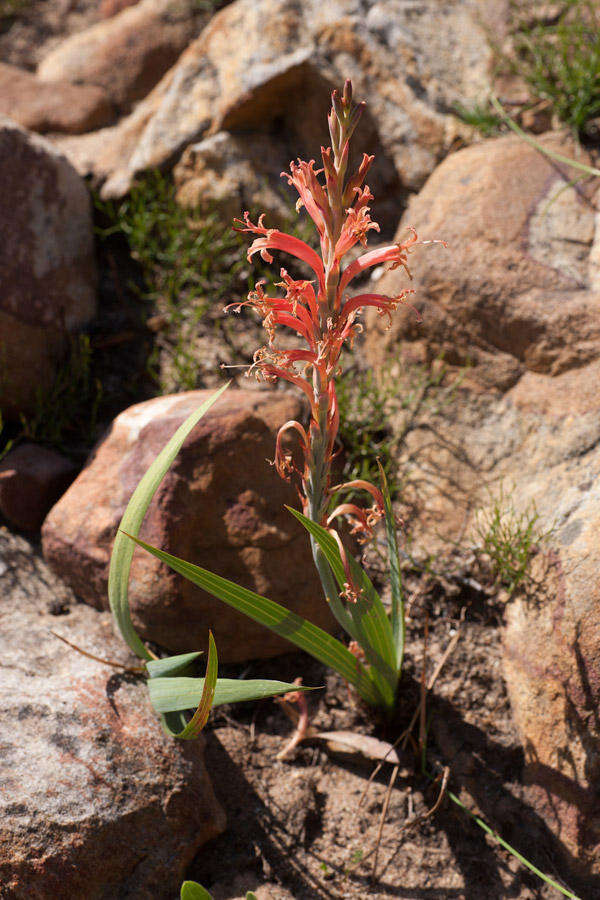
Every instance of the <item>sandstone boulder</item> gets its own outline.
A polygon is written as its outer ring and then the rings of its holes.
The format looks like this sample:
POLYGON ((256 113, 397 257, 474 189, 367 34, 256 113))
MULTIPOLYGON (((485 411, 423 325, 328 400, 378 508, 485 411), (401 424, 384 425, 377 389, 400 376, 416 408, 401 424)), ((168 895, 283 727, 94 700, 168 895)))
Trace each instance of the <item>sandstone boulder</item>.
POLYGON ((40 133, 48 132, 74 134, 90 132, 107 125, 114 117, 113 109, 104 90, 93 85, 76 85, 65 82, 44 83, 27 71, 0 62, 0 115, 7 116, 25 128, 40 133))
POLYGON ((196 10, 193 0, 142 0, 138 3, 125 9, 113 16, 67 38, 44 58, 38 68, 38 77, 45 82, 67 81, 75 84, 94 85, 103 89, 121 114, 131 109, 131 105, 145 96, 173 64, 195 34, 196 10))
POLYGON ((9 522, 18 528, 27 531, 35 531, 39 529, 49 510, 62 495, 76 475, 77 469, 70 460, 53 450, 45 447, 29 443, 24 443, 11 450, 0 462, 0 511, 9 522))
MULTIPOLYGON (((313 566, 308 540, 283 504, 296 504, 294 488, 281 481, 267 460, 273 458, 276 432, 285 421, 302 415, 301 403, 288 394, 230 389, 196 427, 158 491, 149 510, 141 534, 146 541, 263 594, 326 628, 331 622, 313 566)), ((144 472, 182 421, 207 397, 207 391, 192 392, 158 398, 132 407, 118 417, 81 474, 50 513, 41 531, 45 559, 84 601, 100 608, 107 608, 107 576, 112 543, 125 506, 144 472)), ((213 629, 221 661, 236 661, 269 656, 289 650, 291 645, 175 575, 149 555, 136 550, 131 573, 130 598, 134 623, 142 636, 176 652, 205 647, 209 627, 213 629)))
POLYGON ((290 215, 292 204, 286 204, 281 180, 277 168, 281 168, 281 157, 274 151, 273 142, 267 136, 250 134, 241 136, 222 131, 188 147, 174 170, 174 180, 178 189, 177 200, 182 206, 200 209, 217 210, 224 221, 230 221, 240 214, 240 210, 259 209, 267 214, 271 222, 281 221, 290 215))
POLYGON ((2 273, 2 293, 0 299, 0 408, 5 415, 14 415, 32 408, 37 392, 51 381, 65 346, 68 334, 78 331, 92 320, 96 311, 96 274, 90 198, 86 186, 70 164, 43 138, 31 135, 9 120, 1 119, 0 124, 0 267, 2 273))
MULTIPOLYGON (((507 605, 504 664, 510 699, 525 752, 525 776, 531 801, 557 836, 574 871, 598 874, 600 839, 597 788, 600 771, 600 724, 596 713, 600 699, 600 545, 596 537, 600 513, 600 344, 599 235, 593 199, 596 183, 568 187, 572 173, 511 136, 460 151, 443 162, 408 209, 399 232, 413 223, 423 238, 446 238, 449 248, 420 248, 413 257, 417 306, 423 315, 421 323, 408 308, 395 318, 390 332, 376 316, 368 319, 367 349, 371 363, 378 368, 384 356, 402 366, 432 364, 439 355, 463 378, 461 387, 432 401, 418 428, 407 431, 401 462, 407 481, 405 499, 417 512, 411 527, 416 546, 433 553, 442 535, 451 540, 479 541, 481 524, 496 505, 507 524, 516 550, 522 549, 517 524, 539 516, 533 535, 545 534, 525 589, 507 605)), ((376 280, 376 291, 394 295, 407 281, 394 271, 376 280)), ((576 148, 560 136, 545 136, 545 144, 572 156, 576 148)))
MULTIPOLYGON (((408 307, 394 315, 390 331, 386 320, 370 315, 367 354, 377 362, 383 349, 402 349, 413 356, 430 360, 440 355, 450 364, 475 366, 469 376, 481 384, 507 389, 527 370, 554 375, 594 360, 600 351, 599 280, 600 242, 595 242, 594 182, 569 188, 573 170, 549 159, 517 137, 507 137, 470 147, 446 158, 408 208, 397 233, 400 240, 409 224, 414 226, 422 239, 445 239, 449 248, 419 248, 413 257, 417 308, 423 314, 422 324, 408 307)), ((377 291, 393 296, 406 286, 406 278, 399 269, 378 279, 377 291)), ((565 155, 587 159, 567 137, 547 134, 542 143, 565 155)))
POLYGON ((0 529, 2 607, 0 611, 0 685, 2 732, 2 778, 0 784, 0 878, 3 898, 83 897, 95 900, 129 896, 146 900, 176 896, 185 868, 199 847, 224 829, 224 815, 214 795, 204 764, 202 742, 178 742, 165 736, 150 706, 143 680, 120 669, 112 669, 72 650, 52 634, 51 630, 95 655, 128 665, 136 665, 123 643, 114 637, 109 615, 76 603, 68 590, 56 580, 27 542, 0 529))
MULTIPOLYGON (((129 138, 107 134, 107 140, 117 140, 124 151, 117 168, 106 158, 88 159, 93 175, 106 181, 105 196, 124 193, 136 172, 170 163, 188 144, 222 130, 234 132, 264 131, 278 141, 284 133, 293 145, 286 151, 283 164, 300 153, 316 156, 326 133, 325 124, 330 88, 352 77, 357 95, 367 100, 369 115, 361 126, 365 152, 377 152, 377 164, 370 182, 375 194, 388 199, 390 221, 396 222, 405 191, 419 188, 440 159, 460 140, 473 133, 452 114, 454 101, 480 97, 487 90, 491 54, 480 18, 485 15, 485 4, 423 2, 417 11, 400 1, 364 4, 354 0, 336 0, 325 5, 315 0, 300 4, 289 0, 237 0, 218 12, 149 96, 120 127, 129 138)), ((78 142, 70 142, 68 151, 79 161, 78 142)))

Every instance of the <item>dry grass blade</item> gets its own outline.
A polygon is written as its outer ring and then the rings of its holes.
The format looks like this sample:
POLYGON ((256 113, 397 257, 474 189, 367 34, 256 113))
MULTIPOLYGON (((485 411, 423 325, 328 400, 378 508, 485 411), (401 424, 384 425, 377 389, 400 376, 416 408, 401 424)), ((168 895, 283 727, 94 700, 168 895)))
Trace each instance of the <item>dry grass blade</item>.
POLYGON ((375 845, 373 849, 374 857, 371 877, 374 882, 376 879, 376 875, 379 850, 384 826, 388 811, 393 787, 399 772, 399 766, 395 766, 390 779, 380 818, 377 837, 375 845))
POLYGON ((118 668, 126 672, 134 674, 141 674, 145 671, 143 667, 133 667, 114 661, 105 659, 95 655, 85 650, 54 631, 50 630, 51 634, 77 652, 86 657, 100 663, 114 668, 118 668))

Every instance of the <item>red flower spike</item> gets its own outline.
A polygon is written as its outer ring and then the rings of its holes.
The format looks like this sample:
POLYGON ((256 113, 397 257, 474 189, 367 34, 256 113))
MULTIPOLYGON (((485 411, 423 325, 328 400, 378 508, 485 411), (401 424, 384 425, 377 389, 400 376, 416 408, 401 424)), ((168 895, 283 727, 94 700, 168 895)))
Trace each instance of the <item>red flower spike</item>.
POLYGON ((373 307, 387 317, 413 292, 407 288, 392 298, 375 292, 344 297, 351 280, 375 266, 389 263, 391 268, 403 267, 410 278, 407 259, 418 239, 412 228, 404 242, 365 252, 343 270, 342 257, 358 242, 366 246, 369 233, 380 229, 370 216, 371 191, 364 182, 374 158, 364 153, 356 172, 346 178, 350 140, 365 106, 353 101, 351 83, 347 81, 341 94, 334 90, 328 121, 332 146, 322 149, 323 170, 316 169, 314 160, 292 162, 283 177, 298 191, 297 209, 304 205, 319 234, 322 258, 302 240, 264 225, 262 215, 254 225, 247 212, 233 224, 236 229, 256 236, 248 251, 248 260, 257 252, 267 262, 273 262, 272 250, 284 251, 308 265, 316 275, 316 289, 311 281, 292 278, 283 267, 279 287, 285 296, 268 297, 260 281, 245 302, 232 306, 238 312, 244 304, 259 312, 268 336, 269 346, 257 351, 250 371, 270 382, 282 378, 296 385, 309 400, 311 414, 308 430, 296 422, 287 422, 278 433, 274 464, 283 478, 300 475, 302 505, 307 516, 331 529, 340 549, 346 575, 343 596, 352 603, 361 593, 352 582, 348 561, 339 534, 331 527, 336 518, 344 515, 361 541, 368 539, 383 510, 383 498, 378 488, 362 480, 331 486, 331 464, 335 455, 339 423, 339 406, 334 385, 343 345, 351 345, 362 326, 355 320, 363 308, 373 307), (373 507, 364 509, 353 503, 342 503, 330 511, 335 492, 361 489, 373 496, 373 507), (274 347, 277 326, 289 327, 305 341, 308 349, 279 350, 274 347), (300 472, 282 445, 282 436, 292 428, 299 433, 305 468, 300 472))

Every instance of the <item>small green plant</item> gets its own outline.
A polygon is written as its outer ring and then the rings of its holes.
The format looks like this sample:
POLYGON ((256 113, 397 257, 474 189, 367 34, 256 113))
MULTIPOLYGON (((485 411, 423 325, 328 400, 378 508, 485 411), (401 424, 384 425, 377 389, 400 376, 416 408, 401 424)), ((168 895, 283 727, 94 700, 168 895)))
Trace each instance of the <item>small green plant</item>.
MULTIPOLYGON (((212 900, 212 895, 206 889, 196 882, 191 881, 187 881, 182 884, 180 895, 180 900, 212 900)), ((256 895, 251 891, 247 891, 245 898, 245 900, 256 900, 256 895)))
POLYGON ((563 11, 556 21, 544 22, 530 26, 520 23, 514 39, 516 58, 513 64, 516 71, 528 84, 536 97, 550 101, 553 110, 562 121, 578 134, 582 133, 588 121, 600 114, 600 23, 597 4, 591 0, 566 0, 563 11))
POLYGON ((240 238, 213 213, 201 216, 180 206, 176 201, 175 188, 171 180, 159 172, 151 172, 136 183, 127 197, 118 202, 96 200, 96 206, 109 224, 97 230, 102 238, 121 233, 128 242, 133 257, 139 263, 144 284, 142 295, 159 324, 153 368, 162 391, 189 390, 198 387, 198 360, 194 350, 194 339, 200 322, 207 312, 209 295, 212 303, 227 298, 246 283, 247 267, 240 258, 240 238))
POLYGON ((87 334, 74 337, 70 336, 66 358, 49 387, 38 386, 35 401, 35 408, 30 415, 21 417, 21 431, 18 438, 45 444, 64 450, 75 443, 88 446, 94 441, 98 409, 102 394, 102 386, 93 374, 91 344, 87 334))
POLYGON ((534 505, 530 505, 524 512, 517 513, 513 505, 507 501, 502 490, 489 511, 480 515, 477 522, 476 530, 480 543, 479 550, 489 558, 495 579, 507 589, 511 595, 521 586, 527 577, 532 559, 541 543, 551 533, 542 531, 539 524, 540 517, 534 505))
MULTIPOLYGON (((148 652, 133 630, 128 608, 127 583, 134 541, 195 584, 284 637, 341 674, 368 704, 390 711, 394 708, 404 653, 404 607, 395 523, 385 473, 380 467, 381 488, 359 478, 343 484, 332 484, 332 467, 341 416, 336 390, 336 376, 344 344, 351 344, 358 330, 357 318, 364 307, 373 307, 388 317, 410 291, 391 297, 378 294, 352 294, 350 283, 367 269, 385 263, 406 267, 410 249, 417 239, 413 232, 405 242, 365 252, 342 270, 341 259, 359 241, 365 245, 368 232, 379 228, 369 217, 370 190, 362 184, 374 158, 364 155, 357 172, 347 178, 349 143, 365 104, 354 104, 349 81, 342 96, 335 91, 329 121, 332 146, 322 152, 326 185, 322 185, 312 163, 291 163, 289 181, 299 192, 298 208, 303 205, 315 224, 320 238, 320 255, 300 238, 263 225, 263 216, 254 225, 246 212, 237 229, 257 236, 248 251, 248 259, 258 252, 266 264, 274 262, 270 250, 286 251, 311 269, 316 280, 295 280, 282 268, 280 274, 284 297, 269 296, 260 280, 244 304, 261 314, 269 345, 256 351, 251 369, 268 382, 283 378, 298 387, 308 399, 311 417, 308 429, 293 420, 281 427, 276 443, 274 465, 281 478, 298 478, 304 511, 289 510, 309 533, 315 562, 330 609, 351 640, 350 647, 275 602, 138 540, 140 516, 131 524, 126 514, 113 550, 109 588, 111 606, 126 641, 143 658, 148 659, 148 652), (390 565, 392 605, 390 617, 365 571, 346 550, 336 527, 338 518, 347 518, 354 533, 364 540, 372 536, 375 521, 384 517, 390 565), (307 349, 275 349, 274 344, 276 325, 288 327, 306 343, 307 349), (284 442, 289 432, 300 436, 300 460, 295 460, 284 442), (373 502, 372 508, 361 507, 344 495, 366 492, 373 502)), ((176 452, 177 441, 159 457, 168 467, 176 452)), ((193 415, 178 433, 187 433, 197 420, 193 415)), ((141 485, 156 486, 156 476, 147 474, 141 485)))
POLYGON ((482 135, 488 137, 498 133, 502 124, 502 119, 490 108, 489 104, 475 103, 469 106, 457 102, 454 107, 454 111, 459 118, 467 124, 476 128, 480 131, 482 135))

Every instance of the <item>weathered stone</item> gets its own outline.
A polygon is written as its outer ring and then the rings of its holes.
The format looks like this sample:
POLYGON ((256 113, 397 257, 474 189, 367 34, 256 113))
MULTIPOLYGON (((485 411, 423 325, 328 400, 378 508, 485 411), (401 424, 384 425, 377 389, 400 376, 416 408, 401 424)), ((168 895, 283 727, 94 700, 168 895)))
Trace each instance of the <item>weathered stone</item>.
POLYGON ((70 164, 43 138, 31 135, 9 120, 1 119, 0 124, 0 266, 2 273, 2 293, 0 300, 0 407, 5 415, 13 415, 31 408, 38 389, 51 382, 69 333, 75 332, 90 322, 96 311, 96 275, 90 199, 86 186, 70 164))
MULTIPOLYGON (((141 534, 148 542, 263 594, 325 628, 332 623, 312 563, 308 540, 284 505, 296 503, 295 490, 279 478, 267 460, 273 457, 276 432, 285 421, 302 415, 301 404, 289 394, 230 389, 198 424, 162 483, 149 510, 141 534)), ((182 421, 210 394, 202 390, 159 398, 134 406, 119 416, 81 474, 50 513, 42 529, 44 555, 53 569, 88 603, 105 608, 109 560, 115 533, 129 498, 146 469, 182 421)), ((236 661, 269 656, 290 650, 290 644, 174 574, 148 554, 136 550, 131 572, 130 596, 133 619, 141 635, 175 652, 205 647, 209 628, 213 629, 221 660, 236 661)))
POLYGON ((48 512, 67 488, 76 475, 77 469, 70 460, 53 450, 39 445, 24 443, 9 452, 0 462, 0 511, 6 519, 18 528, 27 531, 35 531, 40 528, 48 512))
POLYGON ((281 169, 281 156, 274 151, 272 140, 263 135, 233 135, 227 132, 220 132, 196 144, 189 145, 174 171, 174 181, 178 188, 177 199, 183 206, 204 209, 217 209, 224 221, 230 221, 244 210, 257 208, 266 213, 271 221, 280 221, 289 216, 291 205, 285 204, 280 177, 273 178, 273 173, 281 169))
MULTIPOLYGON (((525 748, 525 775, 531 802, 561 841, 573 870, 599 873, 600 829, 598 790, 600 775, 600 723, 596 713, 600 699, 600 545, 596 537, 600 518, 600 399, 600 297, 598 278, 598 232, 591 187, 565 188, 573 174, 518 139, 504 138, 462 151, 444 161, 408 209, 403 224, 414 224, 423 238, 446 238, 450 248, 419 248, 413 257, 415 301, 423 316, 420 323, 410 309, 402 310, 387 333, 378 317, 369 318, 367 344, 370 361, 379 367, 386 354, 405 366, 416 360, 430 365, 442 352, 447 365, 464 367, 462 386, 452 401, 447 394, 434 403, 417 428, 407 431, 401 462, 406 479, 405 499, 418 512, 411 528, 416 546, 433 553, 441 535, 454 541, 465 535, 477 544, 488 514, 497 503, 517 550, 522 548, 515 522, 520 515, 529 523, 537 510, 536 536, 548 531, 526 587, 508 606, 505 636, 505 672, 514 715, 525 748)), ((394 295, 407 280, 393 271, 376 280, 376 291, 394 295)), ((547 136, 543 142, 569 156, 576 148, 558 136, 547 136)))
POLYGON ((134 102, 144 97, 173 64, 194 35, 197 12, 193 0, 140 0, 142 1, 93 26, 68 38, 45 58, 38 67, 38 75, 41 80, 50 82, 63 81, 102 87, 113 104, 122 112, 127 112, 134 102))
POLYGON ((126 665, 136 665, 123 643, 114 636, 109 615, 76 603, 68 590, 55 578, 27 542, 0 529, 1 592, 0 629, 0 688, 2 727, 2 777, 0 781, 0 878, 3 898, 84 897, 99 900, 130 896, 146 900, 166 900, 176 895, 186 867, 199 846, 224 830, 224 814, 214 795, 204 764, 202 742, 178 742, 165 736, 150 705, 143 679, 84 657, 53 636, 52 630, 89 652, 126 665))
MULTIPOLYGON (((398 231, 399 240, 411 224, 423 239, 446 239, 449 248, 418 249, 413 258, 417 307, 424 316, 421 324, 408 306, 393 317, 392 328, 386 332, 387 321, 370 315, 367 352, 374 361, 380 360, 382 350, 403 346, 405 353, 430 360, 442 354, 447 363, 476 366, 468 375, 482 384, 505 389, 516 382, 526 369, 553 375, 593 360, 600 351, 600 319, 597 314, 600 297, 584 289, 595 285, 594 254, 590 256, 595 230, 595 213, 591 198, 595 187, 568 187, 572 170, 552 161, 518 138, 506 137, 464 149, 444 160, 409 207, 398 231)), ((394 296, 407 284, 401 269, 377 280, 377 291, 394 296)), ((581 153, 566 137, 547 135, 543 144, 567 156, 581 153)))
POLYGON ((92 131, 108 124, 114 117, 113 109, 103 89, 92 85, 76 85, 65 82, 44 83, 27 71, 0 62, 0 115, 7 116, 23 127, 41 133, 47 132, 77 134, 92 131))
MULTIPOLYGON (((317 157, 321 141, 326 138, 325 121, 331 87, 352 76, 357 95, 368 101, 368 115, 360 126, 365 150, 378 152, 370 183, 375 194, 387 195, 389 220, 397 220, 405 191, 419 188, 438 162, 457 141, 473 133, 452 114, 454 101, 480 97, 487 87, 491 52, 477 10, 468 2, 445 3, 425 2, 416 10, 399 1, 364 5, 356 0, 336 0, 325 5, 316 0, 300 4, 289 0, 237 0, 218 12, 153 92, 121 127, 131 138, 119 146, 127 149, 118 166, 107 171, 106 162, 90 160, 92 173, 107 180, 104 190, 106 196, 124 193, 136 172, 170 163, 189 143, 223 130, 235 132, 262 131, 276 137, 284 132, 293 145, 285 160, 304 152, 317 157)), ((70 146, 79 159, 76 142, 70 146)))

